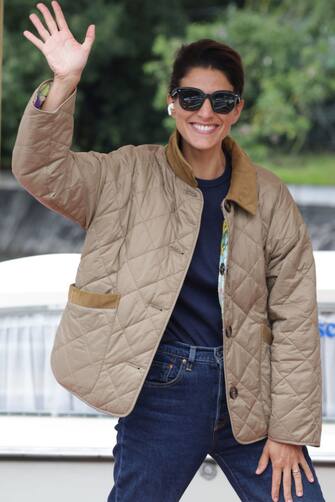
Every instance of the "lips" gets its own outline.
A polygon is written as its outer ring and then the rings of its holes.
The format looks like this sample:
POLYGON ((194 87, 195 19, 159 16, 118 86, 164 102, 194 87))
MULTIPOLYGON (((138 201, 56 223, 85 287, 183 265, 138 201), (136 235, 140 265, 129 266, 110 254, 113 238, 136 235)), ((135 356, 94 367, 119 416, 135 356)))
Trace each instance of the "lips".
POLYGON ((190 123, 192 129, 201 134, 212 134, 219 126, 215 124, 204 124, 193 122, 190 123))

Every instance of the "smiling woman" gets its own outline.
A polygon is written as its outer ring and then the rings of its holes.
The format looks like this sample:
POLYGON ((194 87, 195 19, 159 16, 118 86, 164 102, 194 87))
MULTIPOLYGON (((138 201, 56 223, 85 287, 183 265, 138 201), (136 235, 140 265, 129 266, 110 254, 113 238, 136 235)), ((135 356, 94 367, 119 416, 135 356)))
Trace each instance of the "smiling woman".
POLYGON ((244 77, 240 56, 230 46, 206 39, 181 47, 174 62, 167 103, 176 127, 166 145, 127 145, 108 153, 71 151, 76 91, 94 39, 94 28, 89 26, 83 45, 74 40, 58 2, 52 1, 55 19, 43 3, 36 4, 44 17, 45 27, 34 13, 30 17, 41 38, 25 30, 24 35, 44 54, 55 77, 35 90, 24 111, 13 152, 12 170, 19 182, 44 205, 81 225, 87 233, 75 281, 69 285, 68 298, 57 330, 51 357, 52 370, 58 382, 87 404, 103 412, 119 417, 115 450, 114 484, 107 501, 178 502, 208 453, 216 460, 242 501, 292 500, 292 481, 297 497, 303 492, 305 501, 324 501, 306 445, 320 446, 321 426, 321 367, 316 296, 315 265, 309 235, 301 214, 284 183, 271 172, 253 163, 229 133, 241 114, 244 77))
POLYGON ((225 165, 225 157, 221 145, 223 140, 229 133, 232 125, 237 122, 244 105, 244 100, 241 98, 244 84, 244 76, 241 58, 238 53, 226 45, 206 39, 180 49, 175 61, 170 81, 168 103, 172 104, 171 113, 176 122, 176 127, 183 138, 182 152, 185 158, 192 166, 195 175, 201 178, 208 179, 216 178, 223 172, 225 165))
POLYGON ((184 140, 182 149, 185 159, 192 165, 195 175, 200 178, 209 179, 215 178, 222 174, 225 164, 223 151, 221 145, 223 140, 229 133, 232 125, 238 120, 244 104, 238 94, 233 93, 233 86, 222 72, 217 69, 196 67, 189 70, 180 82, 180 87, 173 90, 169 101, 174 98, 174 106, 172 110, 172 115, 176 121, 176 126, 184 140), (193 106, 196 100, 200 106, 193 106))

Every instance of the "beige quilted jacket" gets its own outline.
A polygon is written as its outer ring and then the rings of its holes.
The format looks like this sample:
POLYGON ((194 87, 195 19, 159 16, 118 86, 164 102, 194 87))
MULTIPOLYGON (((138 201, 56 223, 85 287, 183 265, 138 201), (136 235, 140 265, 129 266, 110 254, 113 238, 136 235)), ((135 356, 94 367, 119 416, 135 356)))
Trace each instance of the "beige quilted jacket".
MULTIPOLYGON (((51 357, 52 370, 59 383, 94 408, 118 417, 128 415, 133 409, 176 301, 193 254, 200 226, 203 198, 190 166, 182 156, 176 131, 170 138, 168 145, 127 145, 109 153, 71 151, 76 90, 53 113, 33 107, 37 88, 28 103, 20 124, 12 158, 13 173, 26 190, 44 205, 81 225, 86 231, 80 264, 58 327, 51 357)), ((232 154, 232 176, 230 190, 221 206, 228 225, 229 237, 224 286, 224 330, 222 334, 226 393, 234 437, 241 444, 251 443, 268 436, 282 442, 320 446, 322 418, 322 386, 316 292, 315 267, 309 235, 301 215, 286 186, 273 173, 253 163, 231 137, 226 137, 222 145, 232 154)))

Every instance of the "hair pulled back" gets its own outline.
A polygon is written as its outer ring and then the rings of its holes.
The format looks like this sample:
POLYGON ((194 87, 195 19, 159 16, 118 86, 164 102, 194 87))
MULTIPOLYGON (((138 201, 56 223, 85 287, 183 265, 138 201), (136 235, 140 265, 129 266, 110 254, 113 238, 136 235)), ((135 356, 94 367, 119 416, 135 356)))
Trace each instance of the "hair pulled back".
POLYGON ((223 43, 210 39, 201 39, 197 41, 189 44, 183 44, 178 50, 173 64, 172 73, 170 78, 169 93, 174 89, 180 86, 181 79, 193 68, 199 67, 206 68, 212 68, 223 72, 233 87, 234 91, 242 97, 244 85, 244 73, 242 61, 239 53, 229 46, 223 43))

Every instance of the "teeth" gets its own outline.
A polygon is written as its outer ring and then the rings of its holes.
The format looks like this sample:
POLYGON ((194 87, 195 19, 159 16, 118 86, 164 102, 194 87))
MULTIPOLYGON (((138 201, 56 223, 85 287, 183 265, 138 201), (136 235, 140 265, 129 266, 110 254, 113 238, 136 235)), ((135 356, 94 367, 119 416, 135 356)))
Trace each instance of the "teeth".
POLYGON ((193 123, 193 127, 194 127, 200 131, 208 132, 213 130, 217 127, 214 125, 204 125, 193 123))

